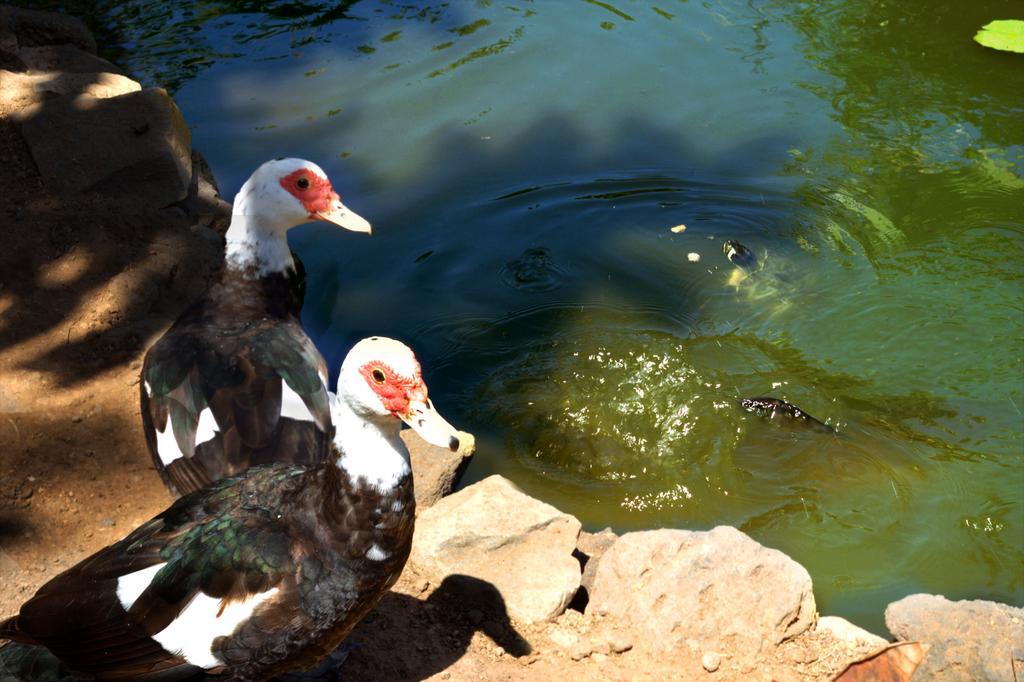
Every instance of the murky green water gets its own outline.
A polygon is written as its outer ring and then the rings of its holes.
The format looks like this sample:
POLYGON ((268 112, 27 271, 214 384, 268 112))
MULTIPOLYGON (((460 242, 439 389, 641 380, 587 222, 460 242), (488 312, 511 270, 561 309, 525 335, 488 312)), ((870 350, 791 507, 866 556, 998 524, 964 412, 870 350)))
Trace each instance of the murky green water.
POLYGON ((582 519, 588 528, 708 527, 730 523, 795 557, 811 570, 820 609, 881 631, 884 604, 916 591, 1024 603, 1024 289, 1024 58, 978 48, 970 38, 988 20, 1021 15, 1020 2, 798 2, 567 0, 558 2, 307 2, 195 2, 188 10, 135 1, 100 11, 115 58, 147 82, 170 86, 226 193, 232 193, 259 162, 280 155, 307 156, 326 167, 348 203, 375 223, 372 240, 312 226, 294 233, 293 244, 312 273, 305 322, 335 368, 352 341, 372 332, 411 341, 421 356, 437 404, 480 439, 469 481, 497 472, 582 519), (740 396, 782 396, 838 428, 838 435, 779 429, 737 409, 740 396), (721 250, 724 239, 740 239, 766 261, 762 276, 735 284, 721 250))

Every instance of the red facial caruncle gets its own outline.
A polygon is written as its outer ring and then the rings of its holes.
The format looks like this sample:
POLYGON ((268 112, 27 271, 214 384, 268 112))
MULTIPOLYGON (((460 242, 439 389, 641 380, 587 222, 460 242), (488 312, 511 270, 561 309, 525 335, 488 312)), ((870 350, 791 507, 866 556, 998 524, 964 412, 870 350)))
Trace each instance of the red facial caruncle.
POLYGON ((381 399, 386 409, 396 415, 407 414, 411 400, 427 402, 427 389, 422 380, 420 368, 416 366, 413 376, 406 376, 398 373, 386 364, 374 361, 360 367, 359 371, 372 389, 381 399))
POLYGON ((299 200, 307 211, 311 219, 315 219, 321 214, 327 213, 331 208, 333 204, 340 201, 340 197, 333 189, 328 179, 317 174, 308 169, 302 168, 281 178, 280 183, 283 188, 299 200))

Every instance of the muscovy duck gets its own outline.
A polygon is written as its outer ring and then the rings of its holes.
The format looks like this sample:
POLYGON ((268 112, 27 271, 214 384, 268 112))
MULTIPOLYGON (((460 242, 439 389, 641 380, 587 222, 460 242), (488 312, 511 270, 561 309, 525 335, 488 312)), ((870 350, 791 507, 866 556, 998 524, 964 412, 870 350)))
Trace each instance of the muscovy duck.
POLYGON ((171 507, 122 539, 47 582, 14 616, 0 623, 0 638, 45 646, 71 668, 102 679, 161 680, 184 679, 205 673, 232 680, 260 680, 289 671, 308 669, 332 652, 397 579, 410 553, 416 506, 408 453, 398 433, 404 420, 428 442, 457 450, 460 434, 432 407, 415 355, 404 344, 381 336, 360 341, 345 357, 331 411, 339 427, 329 459, 311 466, 277 463, 253 468, 178 499, 171 507))
POLYGON ((353 231, 371 233, 371 224, 344 206, 323 171, 314 163, 299 159, 279 159, 262 164, 241 188, 234 200, 232 221, 227 232, 224 265, 218 279, 201 299, 192 304, 146 354, 140 384, 141 410, 147 444, 158 472, 174 494, 185 494, 256 464, 280 461, 312 464, 326 457, 332 429, 328 400, 326 363, 302 327, 299 318, 305 288, 304 271, 287 246, 286 233, 291 227, 318 219, 353 231))

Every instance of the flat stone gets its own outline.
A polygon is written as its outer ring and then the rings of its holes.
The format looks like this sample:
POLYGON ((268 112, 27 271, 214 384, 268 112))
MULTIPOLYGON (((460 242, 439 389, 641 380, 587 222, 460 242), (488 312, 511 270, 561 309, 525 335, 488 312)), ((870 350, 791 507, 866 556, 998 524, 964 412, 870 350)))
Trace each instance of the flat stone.
POLYGON ((951 601, 937 595, 915 594, 888 605, 885 612, 886 627, 898 640, 915 641, 932 645, 915 672, 915 679, 930 680, 982 680, 1015 682, 1013 658, 1017 652, 1024 654, 1024 609, 987 601, 951 601))
POLYGON ((764 547, 734 528, 722 526, 703 532, 666 529, 628 533, 620 537, 601 557, 591 591, 587 612, 613 619, 634 629, 638 640, 656 651, 671 652, 686 646, 706 651, 738 651, 737 658, 755 662, 763 650, 770 649, 808 629, 814 623, 815 605, 810 577, 804 568, 781 552, 764 547))
POLYGON ((34 159, 46 184, 56 193, 75 193, 93 191, 114 196, 129 196, 160 209, 187 197, 191 176, 190 132, 175 104, 163 89, 151 88, 106 99, 83 95, 74 98, 57 97, 22 110, 16 116, 34 159))
POLYGON ((414 490, 418 509, 422 510, 433 505, 439 500, 453 491, 470 461, 475 450, 475 440, 470 434, 460 435, 460 447, 457 452, 427 443, 411 429, 406 429, 400 433, 409 451, 414 480, 414 490))
POLYGON ((70 44, 61 45, 46 45, 22 47, 18 49, 17 55, 27 69, 45 72, 81 73, 110 73, 123 75, 123 71, 107 60, 70 44))
POLYGON ((492 476, 440 500, 420 514, 417 521, 410 561, 422 573, 433 577, 432 582, 439 583, 448 575, 463 575, 493 585, 500 595, 509 616, 520 622, 529 623, 552 620, 563 612, 579 586, 580 576, 579 564, 572 555, 581 526, 577 519, 523 493, 507 480, 499 476, 492 476))

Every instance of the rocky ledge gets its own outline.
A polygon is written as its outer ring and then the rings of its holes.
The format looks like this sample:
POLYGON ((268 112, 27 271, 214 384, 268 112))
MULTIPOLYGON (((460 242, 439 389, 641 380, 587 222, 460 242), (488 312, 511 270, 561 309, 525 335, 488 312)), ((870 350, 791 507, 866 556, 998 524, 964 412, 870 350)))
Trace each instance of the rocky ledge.
MULTIPOLYGON (((444 498, 419 514, 411 559, 399 587, 431 602, 433 589, 452 593, 473 619, 506 621, 506 632, 492 622, 492 639, 512 642, 509 653, 522 659, 522 679, 545 678, 542 658, 561 660, 583 679, 734 679, 953 680, 1017 680, 1024 671, 1024 609, 983 601, 952 602, 934 595, 911 595, 887 607, 885 616, 893 643, 835 616, 818 616, 809 572, 782 552, 762 546, 735 528, 722 526, 706 531, 663 529, 623 534, 582 532, 579 520, 527 495, 501 476, 492 476, 444 498)), ((361 628, 363 641, 380 637, 373 618, 361 628)), ((405 678, 401 670, 392 670, 394 678, 405 678)))

